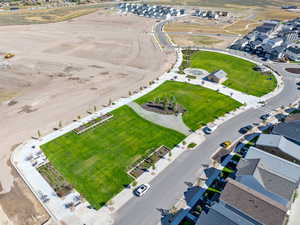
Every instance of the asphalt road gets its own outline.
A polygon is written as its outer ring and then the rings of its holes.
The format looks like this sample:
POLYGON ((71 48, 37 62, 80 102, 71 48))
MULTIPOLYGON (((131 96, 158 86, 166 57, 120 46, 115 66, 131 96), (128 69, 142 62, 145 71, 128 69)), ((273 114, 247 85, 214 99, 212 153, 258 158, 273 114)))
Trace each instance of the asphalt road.
MULTIPOLYGON (((238 132, 239 129, 244 126, 252 123, 259 122, 259 116, 282 105, 286 106, 300 98, 300 90, 297 90, 296 84, 296 80, 300 80, 300 75, 298 76, 284 72, 283 68, 284 64, 277 64, 272 66, 278 71, 280 71, 284 78, 284 90, 278 95, 267 101, 266 106, 258 109, 251 109, 224 123, 212 134, 207 137, 206 141, 199 146, 197 150, 185 152, 151 182, 151 190, 142 197, 132 199, 122 208, 115 214, 115 225, 156 225, 160 222, 162 217, 160 209, 170 209, 184 194, 188 188, 187 182, 195 182, 197 177, 202 173, 202 164, 208 164, 210 160, 209 158, 214 151, 218 148, 220 143, 226 140, 234 140, 241 136, 238 132)), ((294 67, 299 65, 293 65, 294 67)))

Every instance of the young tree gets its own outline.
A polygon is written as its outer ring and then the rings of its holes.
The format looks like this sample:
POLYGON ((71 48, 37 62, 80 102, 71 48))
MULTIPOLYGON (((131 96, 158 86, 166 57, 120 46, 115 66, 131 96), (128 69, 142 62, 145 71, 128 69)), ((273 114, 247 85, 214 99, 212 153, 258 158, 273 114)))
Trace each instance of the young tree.
POLYGON ((128 93, 130 97, 132 94, 132 92, 130 91, 128 93))
POLYGON ((61 127, 62 129, 62 121, 59 121, 58 125, 60 129, 61 127))
POLYGON ((113 100, 109 99, 109 103, 108 104, 109 106, 112 105, 112 101, 113 100))
POLYGON ((94 106, 94 112, 98 111, 97 110, 97 108, 95 104, 94 106))
POLYGON ((152 166, 152 170, 155 170, 156 168, 155 163, 153 163, 152 166))
POLYGON ((137 182, 138 181, 134 180, 131 185, 134 187, 137 186, 137 182))
POLYGON ((37 132, 38 137, 40 138, 41 137, 41 133, 39 129, 37 132))
POLYGON ((107 201, 107 205, 111 206, 112 204, 113 206, 113 201, 110 199, 111 200, 107 201))

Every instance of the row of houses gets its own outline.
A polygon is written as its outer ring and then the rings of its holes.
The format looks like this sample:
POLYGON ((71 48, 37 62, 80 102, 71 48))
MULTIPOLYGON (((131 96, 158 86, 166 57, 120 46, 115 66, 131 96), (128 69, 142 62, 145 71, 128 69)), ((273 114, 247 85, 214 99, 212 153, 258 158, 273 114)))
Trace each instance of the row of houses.
POLYGON ((283 23, 277 20, 265 21, 262 25, 257 27, 251 32, 231 45, 230 48, 233 49, 247 52, 258 56, 264 59, 271 60, 285 60, 287 59, 296 61, 300 60, 300 22, 300 18, 283 23))
MULTIPOLYGON (((198 214, 193 213, 193 208, 185 219, 197 225, 285 225, 288 223, 291 207, 295 200, 300 181, 300 113, 289 116, 284 122, 271 126, 273 127, 266 132, 260 134, 257 139, 255 145, 249 145, 244 153, 245 148, 239 148, 236 146, 235 150, 240 154, 239 157, 234 157, 224 166, 232 169, 228 177, 224 178, 223 175, 215 183, 221 184, 209 189, 215 192, 208 202, 204 205, 202 200, 198 202, 201 207, 201 212, 198 214)), ((224 160, 224 156, 228 156, 228 150, 224 150, 223 157, 218 156, 220 164, 224 160)))
POLYGON ((153 5, 153 6, 146 4, 137 4, 125 3, 121 3, 116 7, 118 8, 123 12, 128 12, 141 16, 162 19, 184 15, 185 11, 184 9, 176 9, 171 7, 167 7, 158 5, 153 5))
POLYGON ((218 19, 220 17, 226 17, 230 14, 228 12, 224 11, 214 11, 198 9, 194 9, 196 10, 192 13, 192 16, 202 17, 203 18, 218 19))

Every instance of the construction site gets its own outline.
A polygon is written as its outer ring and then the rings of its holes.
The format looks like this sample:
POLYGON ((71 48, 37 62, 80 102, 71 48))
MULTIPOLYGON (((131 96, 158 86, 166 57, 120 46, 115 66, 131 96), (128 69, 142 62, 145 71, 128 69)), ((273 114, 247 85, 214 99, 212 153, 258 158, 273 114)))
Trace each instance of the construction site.
POLYGON ((2 117, 0 125, 5 128, 0 131, 1 148, 0 155, 0 181, 0 224, 13 225, 29 225, 41 224, 49 218, 42 207, 36 201, 34 197, 11 166, 9 162, 11 151, 25 140, 37 136, 37 132, 44 135, 54 130, 60 122, 63 126, 77 118, 87 115, 89 111, 95 108, 99 109, 110 101, 123 97, 127 97, 129 93, 133 93, 148 84, 170 68, 175 59, 175 53, 162 51, 155 40, 151 31, 155 21, 130 15, 126 16, 112 13, 103 9, 89 15, 63 22, 44 25, 37 24, 33 25, 7 26, 0 27, 1 36, 0 57, 1 70, 0 85, 0 113, 2 117), (27 196, 22 202, 21 209, 15 205, 19 205, 17 195, 27 196))

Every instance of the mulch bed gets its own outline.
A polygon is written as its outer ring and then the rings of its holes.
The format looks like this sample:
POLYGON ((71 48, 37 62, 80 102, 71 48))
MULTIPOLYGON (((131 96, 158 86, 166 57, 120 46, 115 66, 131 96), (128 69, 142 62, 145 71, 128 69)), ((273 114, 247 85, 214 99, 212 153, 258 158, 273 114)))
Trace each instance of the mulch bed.
POLYGON ((129 174, 135 178, 137 178, 143 174, 145 172, 147 172, 150 167, 162 158, 169 152, 171 151, 170 149, 164 146, 161 146, 156 150, 148 157, 144 160, 136 165, 134 168, 129 171, 129 174))
POLYGON ((177 111, 175 112, 173 108, 171 106, 163 107, 163 104, 151 102, 149 102, 142 105, 140 106, 144 109, 148 111, 150 111, 162 114, 171 115, 171 114, 184 113, 186 111, 183 107, 178 104, 177 107, 177 111))
POLYGON ((39 172, 42 176, 47 182, 54 190, 59 197, 63 197, 67 195, 71 192, 73 188, 64 178, 60 172, 53 167, 51 163, 47 163, 47 164, 40 166, 38 169, 39 172))
POLYGON ((296 74, 300 74, 300 68, 286 68, 286 71, 292 73, 296 74))
POLYGON ((107 120, 114 116, 113 115, 109 113, 108 113, 104 115, 103 115, 92 120, 82 125, 77 128, 76 127, 73 131, 77 134, 80 134, 90 129, 91 128, 96 126, 100 124, 106 120, 107 120))

